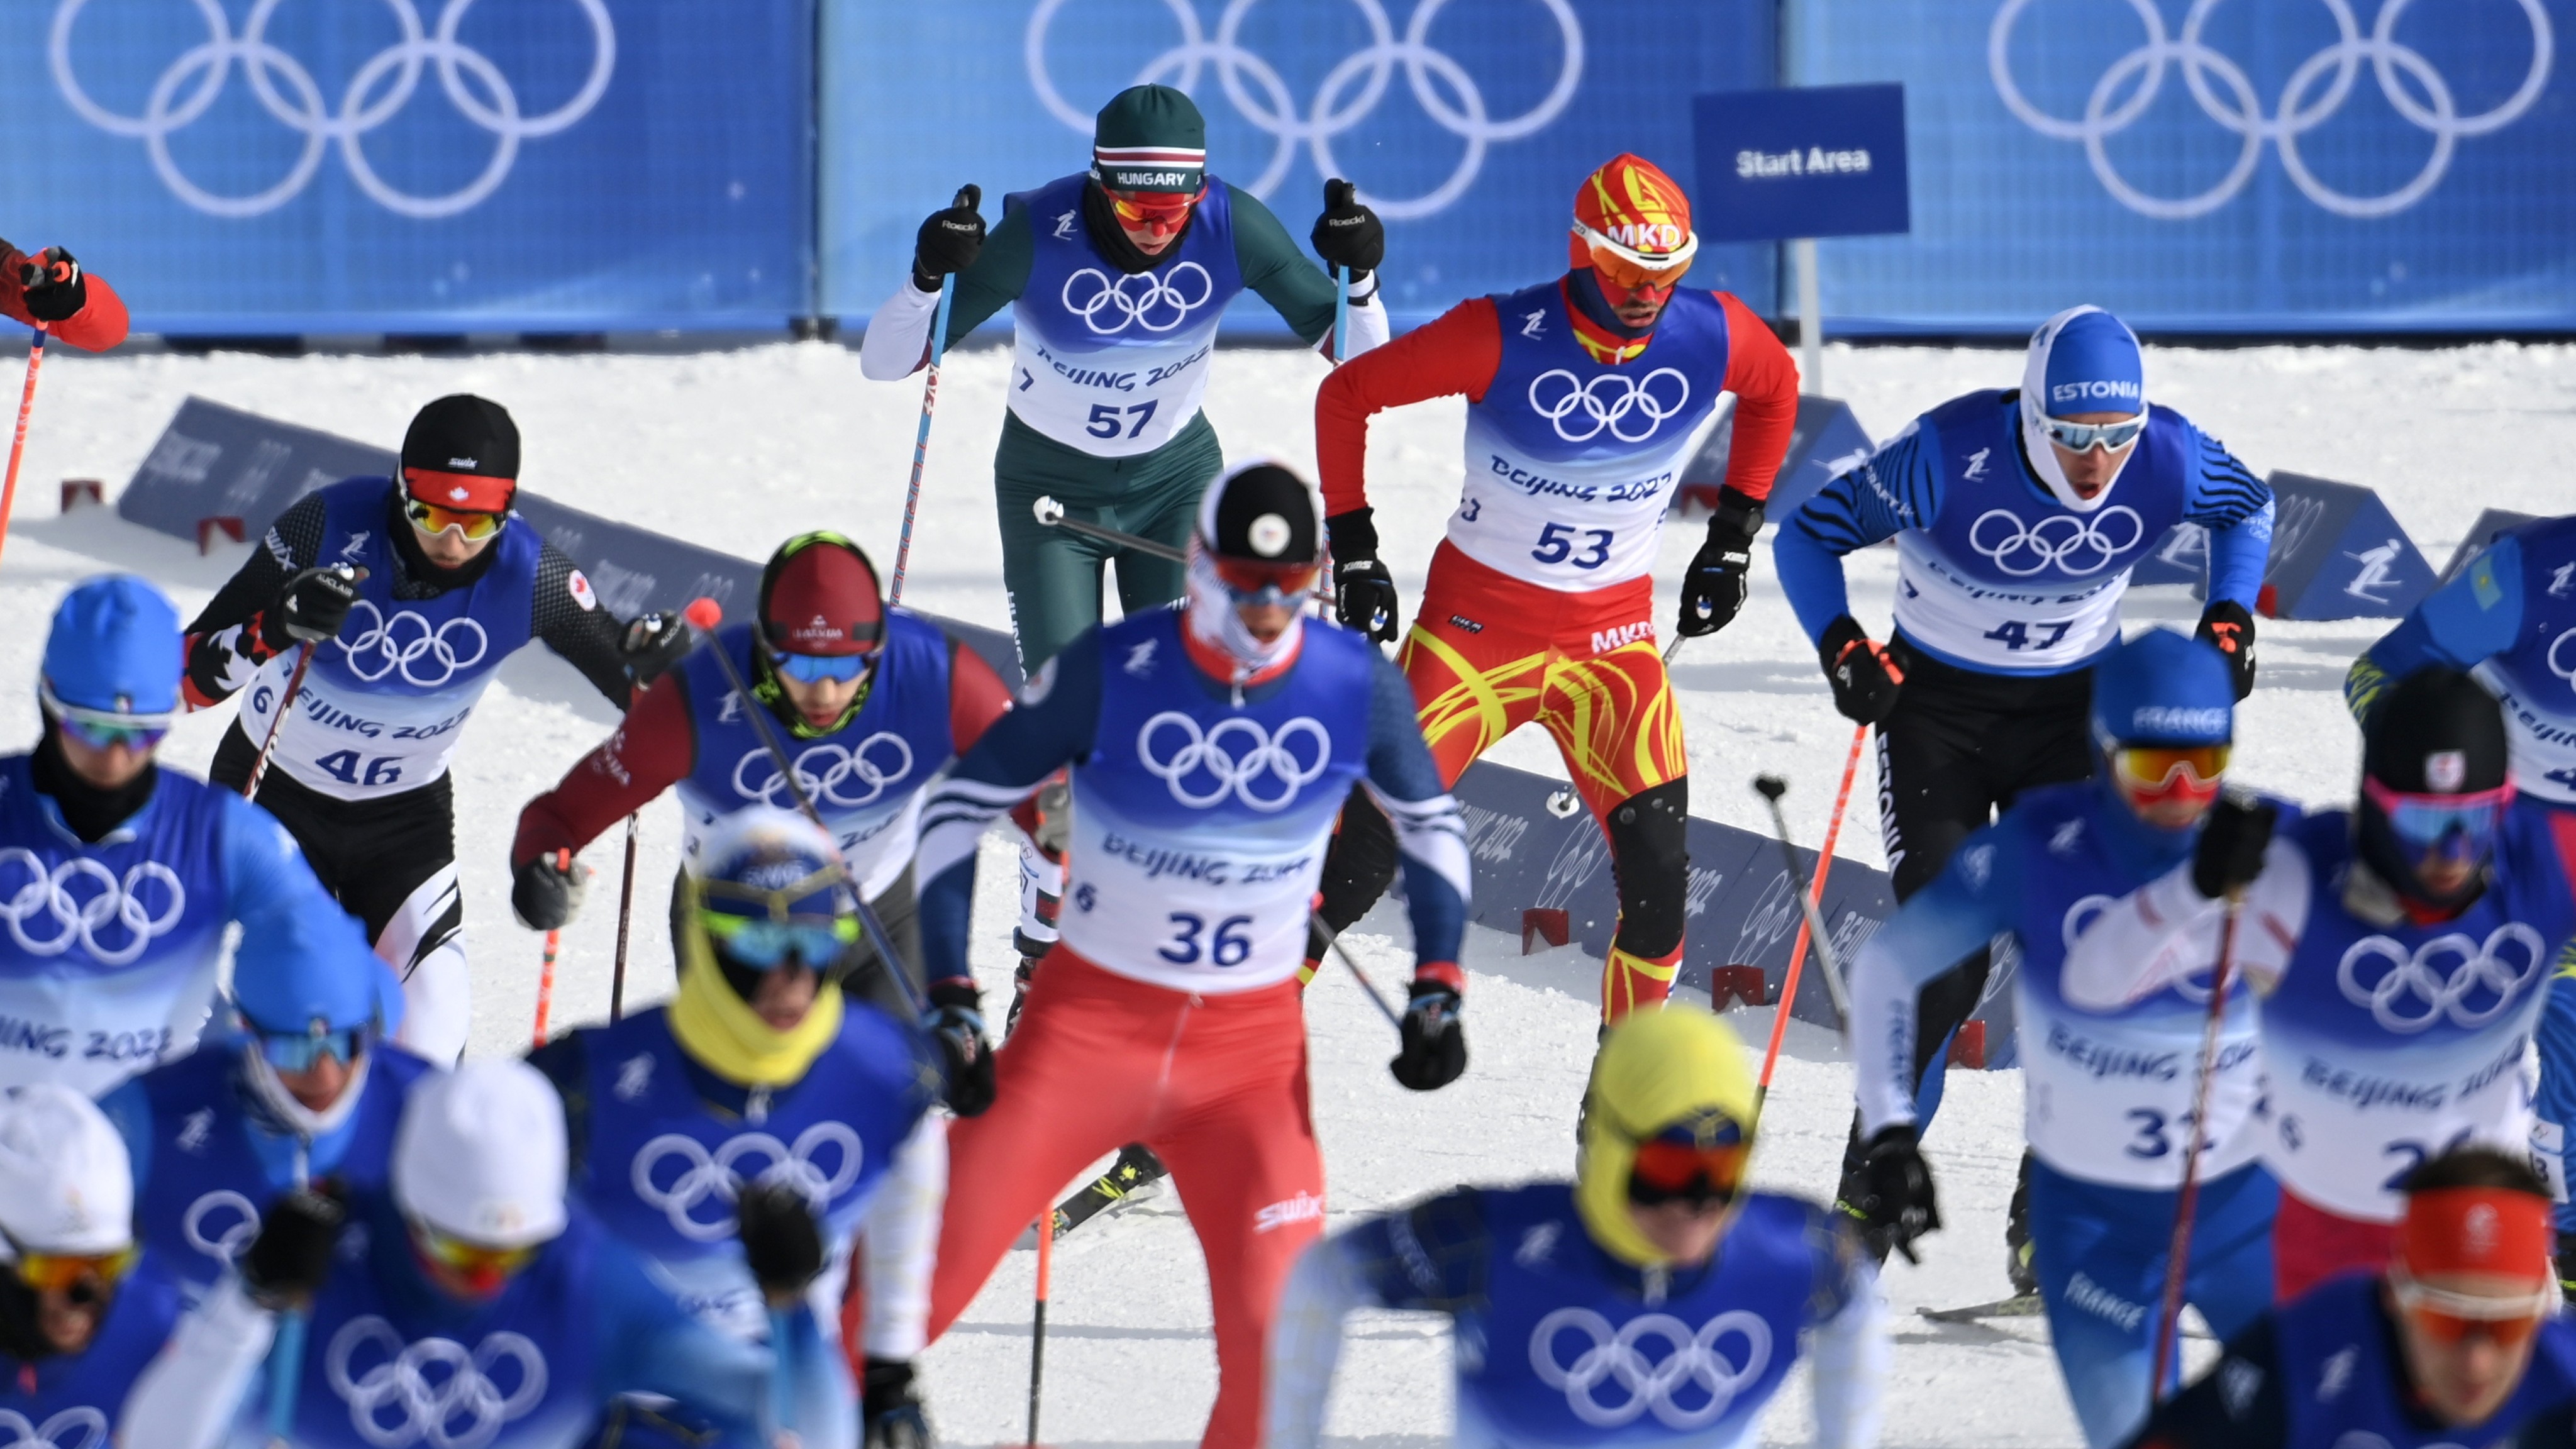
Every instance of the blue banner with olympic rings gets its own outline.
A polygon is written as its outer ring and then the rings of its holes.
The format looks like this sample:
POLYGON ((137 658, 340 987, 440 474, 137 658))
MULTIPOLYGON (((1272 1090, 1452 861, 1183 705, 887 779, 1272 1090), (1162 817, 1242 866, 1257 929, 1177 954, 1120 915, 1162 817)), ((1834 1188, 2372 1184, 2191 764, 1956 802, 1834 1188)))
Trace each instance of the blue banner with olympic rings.
POLYGON ((185 333, 572 331, 682 327, 777 327, 812 310, 812 0, 373 0, 284 5, 278 0, 17 0, 0 8, 0 93, 9 104, 9 144, 0 148, 0 227, 23 248, 60 243, 120 289, 142 331, 185 333))
POLYGON ((1787 23, 1794 84, 1902 81, 1909 101, 1914 209, 1910 236, 1823 242, 1820 275, 1829 331, 2024 332, 2068 304, 2096 302, 2147 328, 2208 332, 2565 330, 2576 322, 2576 81, 2567 47, 2576 0, 1979 0, 1949 5, 1793 4, 1787 23))
MULTIPOLYGON (((917 226, 966 182, 982 186, 986 221, 999 222, 1002 196, 1088 167, 1093 113, 1120 88, 1148 80, 1189 92, 1207 119, 1210 172, 1266 201, 1294 237, 1306 237, 1328 176, 1349 177, 1388 226, 1382 294, 1399 325, 1429 319, 1462 298, 1517 288, 1564 270, 1572 200, 1580 180, 1615 154, 1633 150, 1691 186, 1693 94, 1774 84, 1778 48, 1771 0, 945 0, 938 5, 839 0, 824 12, 822 312, 860 322, 905 279, 917 226)), ((1767 313, 1773 300, 1776 247, 1747 244, 1702 247, 1691 284, 1736 291, 1767 313)), ((1228 317, 1230 331, 1284 332, 1270 310, 1248 294, 1228 317)))

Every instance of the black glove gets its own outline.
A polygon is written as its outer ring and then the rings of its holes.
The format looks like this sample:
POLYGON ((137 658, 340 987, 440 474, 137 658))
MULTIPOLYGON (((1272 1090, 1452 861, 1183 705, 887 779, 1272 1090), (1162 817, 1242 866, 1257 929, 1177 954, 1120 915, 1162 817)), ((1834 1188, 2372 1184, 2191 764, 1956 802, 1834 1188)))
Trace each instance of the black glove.
POLYGON ((924 292, 937 292, 945 275, 966 271, 977 259, 986 236, 986 225, 978 213, 981 193, 978 185, 961 186, 950 207, 929 215, 917 231, 913 276, 915 287, 924 292))
POLYGON ((245 1288, 265 1307, 309 1303, 327 1281, 334 1251, 347 1218, 347 1208, 326 1189, 305 1188, 291 1191, 272 1202, 254 1239, 238 1261, 245 1288))
POLYGON ((1337 617, 1344 625, 1381 644, 1395 641, 1398 599, 1390 573, 1378 558, 1378 540, 1373 524, 1373 510, 1365 507, 1328 517, 1326 523, 1335 575, 1333 582, 1337 617))
POLYGON ((996 1095, 995 1070, 977 989, 967 980, 934 982, 929 989, 931 1008, 923 1023, 942 1054, 947 1084, 946 1100, 951 1110, 961 1117, 977 1117, 990 1107, 996 1095))
POLYGON ((578 864, 560 865, 552 851, 533 858, 515 872, 511 897, 512 908, 520 923, 530 929, 552 931, 567 925, 578 911, 586 892, 588 869, 578 864))
POLYGON ((770 1306, 783 1306, 797 1299, 822 1271, 826 1259, 820 1226, 804 1191, 787 1181, 759 1181, 741 1189, 737 1202, 738 1233, 750 1271, 770 1306))
POLYGON ((2240 604, 2226 599, 2211 602, 2201 616, 2194 637, 2212 643, 2226 656, 2231 670, 2236 699, 2244 700, 2253 689, 2256 667, 2254 648, 2256 630, 2252 615, 2240 604))
POLYGON ((23 290, 22 301, 27 314, 42 323, 67 321, 87 307, 86 278, 79 264, 66 249, 50 247, 35 255, 20 257, 18 277, 23 290))
POLYGON ((870 1358, 865 1361, 862 1402, 865 1449, 931 1449, 933 1441, 920 1398, 914 1391, 914 1371, 910 1361, 870 1358))
POLYGON ((336 638, 358 598, 359 571, 346 565, 303 569, 288 578, 262 616, 261 639, 272 651, 282 652, 297 645, 336 638))
POLYGON ((1455 988, 1435 978, 1418 977, 1411 983, 1409 1003, 1401 1022, 1401 1049, 1390 1062, 1390 1071, 1401 1085, 1416 1091, 1433 1091, 1459 1078, 1467 1065, 1467 1052, 1460 1015, 1463 1000, 1455 988))
POLYGON ((1354 288, 1383 262, 1385 240, 1382 222, 1372 210, 1357 200, 1353 183, 1335 177, 1324 183, 1324 209, 1314 224, 1309 238, 1313 248, 1328 268, 1347 267, 1354 288))
POLYGON ((1856 620, 1846 614, 1835 619, 1826 629, 1819 655, 1831 686, 1837 711, 1857 724, 1880 724, 1892 713, 1904 676, 1883 645, 1869 639, 1856 620))
POLYGON ((2271 803, 2238 791, 2223 792, 2205 817, 2193 856, 2192 879, 2196 892, 2212 900, 2250 885, 2262 872, 2265 856, 2277 823, 2279 809, 2271 803))
POLYGON ((631 677, 638 686, 647 685, 688 653, 694 643, 694 636, 686 618, 677 614, 647 613, 626 623, 620 642, 620 651, 625 660, 631 677))
POLYGON ((1860 1194, 1846 1203, 1860 1217, 1864 1235, 1904 1255, 1909 1263, 1919 1262, 1911 1246, 1915 1240, 1942 1227, 1932 1176, 1919 1150, 1915 1127, 1898 1123, 1881 1129, 1868 1143, 1861 1169, 1860 1194))
POLYGON ((1683 637, 1695 637, 1721 630, 1738 614, 1746 599, 1752 546, 1764 520, 1763 504, 1730 488, 1721 488, 1719 508, 1710 520, 1706 538, 1683 577, 1677 632, 1683 637))

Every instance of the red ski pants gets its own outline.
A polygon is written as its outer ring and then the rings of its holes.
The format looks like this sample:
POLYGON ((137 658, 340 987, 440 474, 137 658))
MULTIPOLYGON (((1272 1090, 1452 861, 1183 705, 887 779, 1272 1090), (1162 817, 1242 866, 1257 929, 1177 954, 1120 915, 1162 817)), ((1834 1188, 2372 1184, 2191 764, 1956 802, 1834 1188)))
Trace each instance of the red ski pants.
POLYGON ((933 1285, 929 1333, 934 1340, 965 1310, 1011 1243, 1093 1160, 1130 1142, 1143 1142, 1166 1163, 1205 1254, 1213 1305, 1220 1388, 1202 1442, 1206 1449, 1250 1449, 1258 1440, 1265 1331, 1296 1255, 1322 1232, 1324 1169, 1310 1111, 1306 1035, 1296 980, 1237 995, 1195 996, 1119 977, 1059 945, 1043 959, 1033 978, 1020 1026, 996 1055, 998 1096, 989 1112, 951 1124, 949 1188, 933 1285))
POLYGON ((2276 1304, 2285 1304, 2327 1279, 2346 1272, 2384 1272, 2393 1254, 2397 1224, 2352 1219, 2303 1199, 2284 1184, 2275 1216, 2273 1250, 2276 1304))

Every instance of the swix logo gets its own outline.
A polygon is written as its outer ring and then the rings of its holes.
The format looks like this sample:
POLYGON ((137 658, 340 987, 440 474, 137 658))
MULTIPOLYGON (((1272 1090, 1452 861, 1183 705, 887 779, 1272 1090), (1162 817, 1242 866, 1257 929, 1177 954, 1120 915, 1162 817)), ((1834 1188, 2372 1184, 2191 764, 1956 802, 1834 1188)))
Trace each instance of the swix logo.
POLYGON ((180 1131, 174 1137, 174 1145, 183 1151, 195 1155, 202 1155, 208 1143, 215 1113, 210 1109, 201 1109, 186 1114, 180 1131))
POLYGON ((1605 654, 1641 640, 1651 643, 1655 637, 1653 623, 1649 620, 1635 622, 1605 630, 1595 630, 1592 636, 1592 646, 1594 654, 1605 654))
POLYGON ((1535 339, 1540 337, 1544 327, 1546 314, 1543 309, 1532 311, 1526 314, 1521 333, 1525 338, 1535 339))
POLYGON ((1263 1206, 1256 1210, 1254 1227, 1256 1234, 1262 1234, 1297 1223, 1322 1219, 1325 1214, 1324 1203, 1320 1198, 1300 1190, 1288 1199, 1263 1206))
POLYGON ((1688 234, 1685 228, 1671 222, 1640 222, 1613 223, 1604 232, 1612 241, 1639 251, 1653 253, 1668 253, 1678 250, 1687 239, 1688 234))
POLYGON ((1992 449, 1988 447, 1979 449, 1970 456, 1963 471, 1963 479, 1967 481, 1975 481, 1983 478, 1992 449))
POLYGON ((1057 216, 1053 235, 1057 239, 1072 239, 1078 212, 1070 210, 1057 216))
POLYGON ((2396 585, 2395 566, 2406 546, 2400 539, 2390 538, 2384 544, 2355 553, 2347 552, 2344 556, 2355 560, 2362 566, 2344 590, 2348 595, 2376 604, 2389 603, 2385 591, 2396 585))
POLYGON ((1150 638, 1132 646, 1123 667, 1124 672, 1140 678, 1149 676, 1152 671, 1159 640, 1150 638))

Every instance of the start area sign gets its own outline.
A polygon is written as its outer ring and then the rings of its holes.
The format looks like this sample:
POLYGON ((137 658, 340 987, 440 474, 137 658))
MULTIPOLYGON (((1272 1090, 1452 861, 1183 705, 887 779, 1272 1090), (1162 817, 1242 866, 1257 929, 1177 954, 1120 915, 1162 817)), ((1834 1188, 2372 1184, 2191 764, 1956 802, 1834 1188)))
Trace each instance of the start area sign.
POLYGON ((1894 84, 1785 88, 1703 94, 1693 100, 1698 189, 1693 198, 1695 226, 1706 240, 1755 241, 1906 232, 1910 227, 1903 88, 1894 84))

